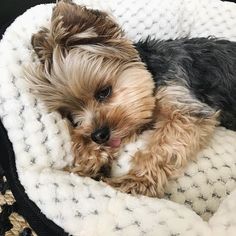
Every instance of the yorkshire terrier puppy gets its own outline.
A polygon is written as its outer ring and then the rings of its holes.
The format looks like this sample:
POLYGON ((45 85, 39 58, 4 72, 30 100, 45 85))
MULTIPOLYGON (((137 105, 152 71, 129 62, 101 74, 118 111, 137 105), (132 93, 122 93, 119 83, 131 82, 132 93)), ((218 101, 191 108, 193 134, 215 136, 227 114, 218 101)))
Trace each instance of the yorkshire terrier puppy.
POLYGON ((166 184, 169 178, 176 176, 197 153, 207 144, 219 122, 228 128, 236 130, 236 43, 209 38, 168 40, 164 41, 146 40, 135 45, 125 37, 119 25, 106 13, 89 9, 77 5, 70 2, 58 2, 53 10, 50 28, 43 28, 32 37, 32 45, 40 61, 39 65, 35 68, 29 68, 27 77, 32 81, 32 87, 45 103, 50 111, 58 111, 69 120, 75 158, 73 171, 83 176, 97 177, 104 174, 106 178, 102 178, 110 185, 126 193, 139 194, 156 197, 162 196, 166 184), (145 134, 146 146, 134 155, 129 173, 120 177, 109 178, 109 169, 112 162, 126 143, 133 141, 147 130, 145 134))

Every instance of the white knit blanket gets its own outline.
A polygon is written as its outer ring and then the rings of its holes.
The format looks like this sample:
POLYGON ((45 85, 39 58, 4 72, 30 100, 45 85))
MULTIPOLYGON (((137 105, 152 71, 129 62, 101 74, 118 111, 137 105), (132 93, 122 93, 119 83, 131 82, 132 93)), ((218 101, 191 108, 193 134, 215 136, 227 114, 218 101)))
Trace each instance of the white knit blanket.
MULTIPOLYGON (((44 214, 71 235, 80 236, 144 236, 190 235, 213 236, 236 235, 236 133, 222 128, 218 128, 213 139, 208 148, 201 153, 197 161, 190 164, 183 175, 175 181, 171 182, 167 190, 166 199, 156 199, 145 197, 134 197, 126 194, 120 193, 103 183, 64 172, 60 170, 72 161, 70 137, 65 123, 57 113, 48 113, 43 104, 34 96, 30 92, 23 78, 23 67, 36 59, 30 44, 31 35, 41 27, 48 25, 53 4, 37 6, 29 10, 17 19, 7 30, 0 44, 0 116, 11 140, 16 157, 16 166, 20 181, 30 199, 35 202, 44 214)), ((164 39, 188 36, 192 37, 213 35, 219 37, 223 37, 236 41, 236 4, 224 2, 217 0, 132 0, 128 1, 120 0, 81 0, 76 2, 107 10, 111 12, 126 31, 129 38, 136 40, 149 35, 164 39)), ((138 144, 130 144, 127 148, 126 156, 130 156, 135 150, 138 144)))

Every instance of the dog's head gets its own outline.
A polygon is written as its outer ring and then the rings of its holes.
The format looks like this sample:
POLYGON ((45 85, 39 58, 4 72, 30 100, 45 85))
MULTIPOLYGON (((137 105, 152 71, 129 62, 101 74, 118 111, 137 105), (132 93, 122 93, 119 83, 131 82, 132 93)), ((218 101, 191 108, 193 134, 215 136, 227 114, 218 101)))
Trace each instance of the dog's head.
POLYGON ((90 175, 98 171, 100 167, 108 162, 112 155, 105 155, 103 162, 99 152, 112 153, 116 152, 125 140, 140 132, 143 126, 151 120, 154 104, 153 90, 154 86, 151 77, 139 57, 138 53, 130 41, 125 38, 122 31, 115 21, 107 13, 88 9, 69 2, 59 2, 53 10, 50 28, 44 28, 32 37, 32 45, 41 62, 31 79, 35 85, 35 89, 51 111, 58 111, 69 119, 72 125, 72 139, 76 153, 76 162, 82 160, 83 152, 87 155, 84 159, 100 156, 98 167, 93 167, 93 172, 86 171, 90 175))

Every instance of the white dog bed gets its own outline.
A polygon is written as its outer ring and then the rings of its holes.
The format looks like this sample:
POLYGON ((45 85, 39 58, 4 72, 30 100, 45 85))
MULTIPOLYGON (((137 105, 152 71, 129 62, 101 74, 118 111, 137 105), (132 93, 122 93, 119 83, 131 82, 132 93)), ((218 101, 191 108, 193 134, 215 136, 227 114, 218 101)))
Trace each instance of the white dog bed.
MULTIPOLYGON (((103 183, 61 171, 66 165, 72 161, 70 137, 65 123, 57 113, 48 113, 43 104, 31 94, 23 78, 23 67, 37 59, 33 53, 30 41, 31 35, 39 30, 40 26, 45 26, 49 24, 53 4, 36 6, 19 17, 15 21, 7 30, 0 44, 0 116, 7 131, 15 152, 17 172, 21 183, 30 199, 36 204, 47 217, 71 235, 78 236, 104 236, 123 235, 127 236, 146 235, 164 236, 189 235, 213 236, 236 235, 236 133, 222 128, 218 128, 213 139, 208 148, 201 153, 197 161, 190 164, 184 174, 177 180, 170 183, 165 196, 168 200, 143 197, 134 197, 126 194, 120 193, 103 183)), ((116 0, 81 0, 74 2, 86 4, 91 7, 108 10, 114 15, 133 41, 149 35, 164 39, 189 36, 193 37, 214 35, 236 41, 236 4, 217 0, 132 0, 128 1, 116 0)), ((137 148, 139 143, 128 145, 122 159, 131 155, 137 148)), ((116 172, 120 171, 116 166, 116 172)))

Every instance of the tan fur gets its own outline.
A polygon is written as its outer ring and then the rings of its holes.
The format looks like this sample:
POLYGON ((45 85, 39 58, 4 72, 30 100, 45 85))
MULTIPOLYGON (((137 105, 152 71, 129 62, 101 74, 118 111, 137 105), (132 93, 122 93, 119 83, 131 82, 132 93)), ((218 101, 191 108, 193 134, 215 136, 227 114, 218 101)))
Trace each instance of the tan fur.
POLYGON ((58 2, 53 11, 50 29, 44 28, 32 36, 32 45, 41 63, 36 67, 29 67, 27 71, 27 78, 31 81, 33 90, 45 103, 50 111, 59 111, 62 115, 71 117, 76 125, 70 127, 75 157, 74 167, 70 170, 84 176, 96 177, 104 165, 110 165, 117 156, 122 145, 139 136, 143 130, 152 127, 147 138, 149 143, 146 149, 138 152, 133 159, 132 168, 128 174, 119 178, 104 179, 106 182, 122 191, 135 194, 142 194, 150 196, 161 196, 169 178, 176 176, 209 140, 217 123, 217 113, 195 99, 184 85, 172 83, 155 91, 154 84, 150 74, 141 61, 136 50, 130 41, 124 37, 120 28, 109 15, 103 12, 91 10, 68 2, 58 2), (122 141, 120 148, 113 148, 105 144, 98 144, 92 141, 91 132, 105 125, 109 126, 111 133, 111 138, 119 137, 122 141), (100 102, 95 99, 96 92, 108 85, 112 87, 112 94, 106 101, 100 102))
POLYGON ((192 98, 188 91, 185 87, 173 85, 169 85, 161 88, 156 92, 156 110, 156 122, 153 130, 149 134, 146 148, 136 153, 132 161, 132 167, 130 171, 127 175, 111 179, 105 179, 109 184, 125 192, 145 195, 153 197, 160 197, 164 194, 164 189, 169 179, 177 176, 183 169, 190 160, 194 160, 196 158, 196 154, 206 145, 211 137, 218 122, 217 123, 218 112, 208 112, 207 116, 203 118, 197 118, 191 115, 192 112, 196 112, 204 107, 200 102, 192 98), (186 106, 186 100, 188 101, 186 106))

